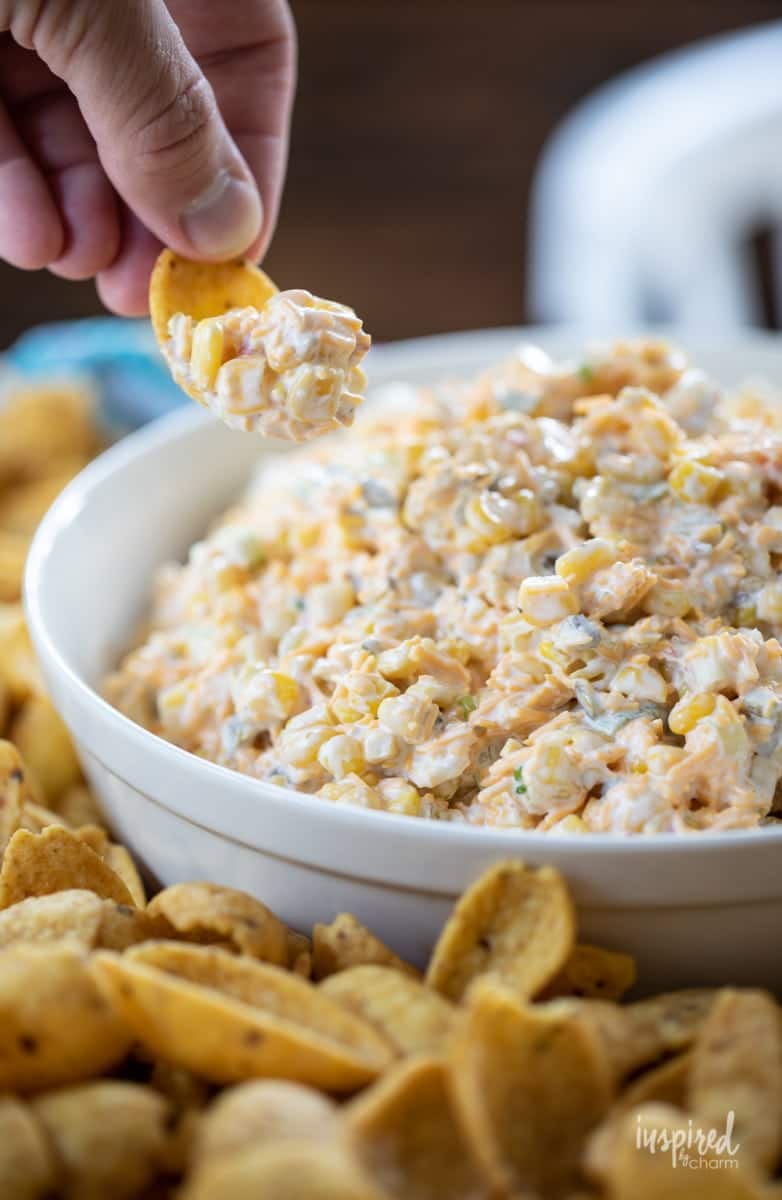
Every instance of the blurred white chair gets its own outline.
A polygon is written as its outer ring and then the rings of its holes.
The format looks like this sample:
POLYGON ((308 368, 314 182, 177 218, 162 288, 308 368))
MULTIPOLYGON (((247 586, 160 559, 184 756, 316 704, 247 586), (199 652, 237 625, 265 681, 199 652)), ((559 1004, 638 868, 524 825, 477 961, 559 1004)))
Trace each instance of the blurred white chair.
POLYGON ((782 21, 700 43, 644 64, 600 88, 564 119, 544 148, 533 188, 530 239, 529 302, 536 319, 587 323, 594 328, 627 328, 653 322, 715 330, 761 322, 761 293, 746 246, 757 228, 780 231, 771 239, 778 311, 782 309, 782 21))

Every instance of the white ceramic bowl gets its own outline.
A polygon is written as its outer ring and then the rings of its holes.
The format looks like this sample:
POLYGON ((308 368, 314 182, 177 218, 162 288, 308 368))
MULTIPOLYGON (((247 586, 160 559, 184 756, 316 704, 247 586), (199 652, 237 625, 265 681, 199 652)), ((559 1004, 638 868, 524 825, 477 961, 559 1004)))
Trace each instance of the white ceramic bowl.
MULTIPOLYGON (((137 727, 99 697, 100 680, 127 647, 145 605, 152 574, 160 562, 179 556, 241 489, 263 449, 261 442, 213 423, 193 407, 158 422, 110 449, 68 487, 42 523, 30 556, 25 594, 30 628, 51 693, 78 743, 85 769, 116 832, 164 885, 187 879, 208 879, 254 892, 295 927, 306 928, 345 909, 356 913, 403 955, 422 962, 458 893, 490 863, 504 856, 557 865, 567 878, 577 900, 582 938, 633 951, 639 959, 641 988, 715 982, 766 984, 782 990, 782 830, 629 838, 613 835, 572 837, 470 828, 338 806, 259 782, 196 758, 137 727)), ((525 336, 557 352, 579 352, 585 339, 568 332, 508 330, 424 339, 372 351, 372 385, 393 379, 419 381, 474 371, 508 352, 525 336)), ((782 343, 757 336, 695 349, 692 357, 729 383, 759 372, 782 385, 782 343)))

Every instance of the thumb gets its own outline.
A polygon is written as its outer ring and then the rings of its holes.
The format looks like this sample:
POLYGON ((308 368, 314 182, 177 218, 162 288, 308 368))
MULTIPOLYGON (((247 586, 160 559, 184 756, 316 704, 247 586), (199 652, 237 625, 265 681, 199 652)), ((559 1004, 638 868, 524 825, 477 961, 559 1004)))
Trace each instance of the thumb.
POLYGON ((258 237, 262 222, 262 203, 251 173, 224 124, 210 86, 183 41, 162 0, 45 0, 39 15, 29 39, 39 56, 72 90, 94 139, 103 168, 123 200, 161 241, 188 257, 219 260, 242 254, 258 237))

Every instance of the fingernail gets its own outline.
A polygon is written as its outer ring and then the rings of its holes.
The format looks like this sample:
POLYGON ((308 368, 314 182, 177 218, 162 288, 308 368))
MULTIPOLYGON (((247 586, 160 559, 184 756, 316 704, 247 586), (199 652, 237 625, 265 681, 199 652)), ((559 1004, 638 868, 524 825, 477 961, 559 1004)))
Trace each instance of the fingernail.
POLYGON ((262 215, 260 200, 256 188, 248 182, 237 178, 225 169, 221 169, 209 187, 182 212, 180 220, 181 226, 196 255, 227 258, 242 253, 256 238, 260 230, 262 215))

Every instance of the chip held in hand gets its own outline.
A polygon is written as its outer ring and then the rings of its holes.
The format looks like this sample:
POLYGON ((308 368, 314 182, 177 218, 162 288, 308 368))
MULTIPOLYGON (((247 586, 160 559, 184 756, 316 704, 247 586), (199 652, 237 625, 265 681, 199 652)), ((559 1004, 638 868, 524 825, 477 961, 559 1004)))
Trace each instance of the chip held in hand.
POLYGON ((157 340, 175 381, 190 397, 210 409, 232 428, 297 442, 302 442, 351 424, 367 383, 361 364, 372 341, 352 309, 299 288, 281 292, 257 266, 243 260, 214 264, 192 262, 164 249, 158 259, 150 281, 150 313, 157 340))

